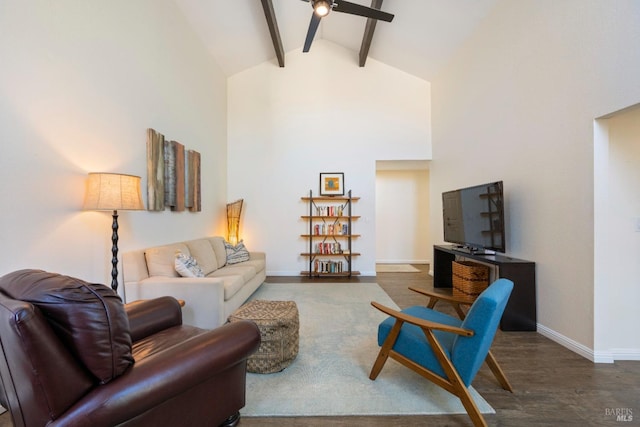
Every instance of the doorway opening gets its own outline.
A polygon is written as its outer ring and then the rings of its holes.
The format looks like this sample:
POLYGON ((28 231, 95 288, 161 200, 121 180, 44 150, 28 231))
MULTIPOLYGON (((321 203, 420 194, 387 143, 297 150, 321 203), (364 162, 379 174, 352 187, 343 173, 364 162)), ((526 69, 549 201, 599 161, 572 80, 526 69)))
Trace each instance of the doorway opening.
POLYGON ((634 325, 640 324, 640 313, 637 309, 637 303, 640 299, 640 287, 637 279, 640 275, 640 264, 638 260, 640 247, 640 103, 596 119, 594 125, 594 355, 595 362, 612 362, 616 360, 640 360, 640 338, 634 325))
POLYGON ((403 161, 376 161, 375 210, 376 226, 376 264, 431 264, 431 250, 429 207, 430 203, 429 160, 405 160, 403 161))

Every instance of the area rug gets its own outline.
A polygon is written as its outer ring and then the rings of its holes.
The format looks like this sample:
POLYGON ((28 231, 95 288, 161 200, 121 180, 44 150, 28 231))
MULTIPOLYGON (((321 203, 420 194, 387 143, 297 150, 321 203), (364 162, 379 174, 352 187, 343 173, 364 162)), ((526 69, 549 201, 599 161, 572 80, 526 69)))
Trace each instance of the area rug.
MULTIPOLYGON (((411 415, 460 414, 466 413, 458 398, 441 389, 412 371, 389 359, 377 379, 373 382, 367 377, 379 350, 377 343, 377 326, 386 316, 372 307, 369 302, 376 301, 393 308, 398 308, 384 291, 375 283, 324 283, 280 284, 264 283, 251 299, 276 300, 294 300, 297 304, 300 316, 300 339, 299 354, 292 364, 281 372, 272 374, 247 374, 246 406, 241 411, 241 415, 250 417, 277 416, 411 415)), ((472 396, 482 413, 495 413, 494 409, 472 388, 472 396)))
POLYGON ((407 272, 411 273, 421 271, 417 269, 409 264, 376 264, 376 272, 380 273, 384 273, 391 272, 389 273, 403 272, 407 272))

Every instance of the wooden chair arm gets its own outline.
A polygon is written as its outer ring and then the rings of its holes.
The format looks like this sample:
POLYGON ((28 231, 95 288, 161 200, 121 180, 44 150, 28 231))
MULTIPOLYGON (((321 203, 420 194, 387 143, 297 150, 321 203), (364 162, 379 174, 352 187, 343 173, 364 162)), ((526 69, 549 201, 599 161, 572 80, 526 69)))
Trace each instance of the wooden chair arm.
POLYGON ((448 292, 438 291, 431 291, 421 288, 409 287, 410 290, 416 292, 433 299, 441 300, 455 304, 467 305, 469 306, 474 303, 467 300, 459 298, 448 292))
POLYGON ((372 300, 371 305, 377 309, 398 320, 412 324, 425 329, 436 330, 453 333, 464 336, 474 336, 474 331, 457 327, 429 321, 412 316, 406 314, 383 305, 372 300))

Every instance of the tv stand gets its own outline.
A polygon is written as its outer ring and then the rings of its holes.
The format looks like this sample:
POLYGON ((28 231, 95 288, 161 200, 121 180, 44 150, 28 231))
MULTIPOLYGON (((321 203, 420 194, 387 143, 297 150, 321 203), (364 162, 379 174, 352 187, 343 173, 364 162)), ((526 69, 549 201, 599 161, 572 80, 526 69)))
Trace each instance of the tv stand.
POLYGON ((505 278, 514 282, 514 287, 500 323, 502 331, 537 331, 535 275, 535 262, 528 261, 495 254, 485 254, 461 249, 456 246, 434 245, 433 261, 434 283, 434 288, 452 288, 452 263, 457 256, 482 263, 497 266, 497 278, 505 278))
POLYGON ((491 251, 484 249, 477 248, 466 246, 452 246, 453 250, 467 254, 478 255, 495 255, 495 251, 491 251))

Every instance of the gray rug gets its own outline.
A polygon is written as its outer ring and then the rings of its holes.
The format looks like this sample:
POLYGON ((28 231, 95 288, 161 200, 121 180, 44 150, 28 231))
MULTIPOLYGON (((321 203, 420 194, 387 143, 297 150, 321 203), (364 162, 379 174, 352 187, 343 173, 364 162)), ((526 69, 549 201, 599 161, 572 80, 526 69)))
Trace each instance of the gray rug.
MULTIPOLYGON (((271 374, 247 374, 247 404, 241 411, 242 416, 316 416, 466 414, 459 399, 394 361, 389 359, 376 381, 371 381, 368 376, 379 349, 377 342, 377 326, 386 316, 369 305, 374 300, 394 308, 398 307, 376 283, 330 283, 274 284, 265 283, 253 294, 252 299, 280 300, 296 300, 300 314, 300 347, 297 359, 282 372, 271 374)), ((495 413, 494 409, 472 388, 472 395, 482 413, 495 413)))

